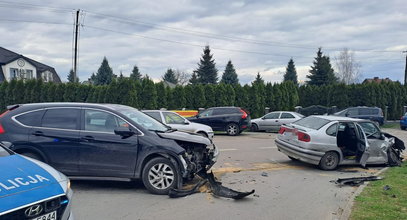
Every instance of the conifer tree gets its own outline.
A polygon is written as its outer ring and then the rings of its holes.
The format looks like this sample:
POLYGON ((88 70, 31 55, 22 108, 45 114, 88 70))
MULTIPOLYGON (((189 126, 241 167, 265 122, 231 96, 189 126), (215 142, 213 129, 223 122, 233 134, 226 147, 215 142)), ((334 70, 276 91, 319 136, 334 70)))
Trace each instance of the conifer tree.
POLYGON ((130 75, 130 79, 136 81, 141 81, 142 77, 141 73, 139 71, 138 67, 135 65, 133 68, 132 73, 130 75))
POLYGON ((234 106, 235 104, 235 95, 236 97, 235 91, 232 85, 228 84, 225 84, 225 89, 226 101, 226 105, 229 106, 234 106))
POLYGON ((210 55, 210 50, 209 46, 206 46, 203 52, 204 52, 201 59, 200 58, 200 63, 198 63, 198 69, 196 70, 197 76, 199 83, 206 84, 216 84, 218 79, 218 71, 215 66, 215 62, 211 53, 210 55))
POLYGON ((183 87, 181 86, 176 86, 173 90, 173 97, 174 107, 176 107, 178 109, 186 107, 185 105, 186 103, 185 97, 185 93, 183 87))
POLYGON ((163 81, 169 82, 176 85, 177 83, 178 85, 178 80, 176 76, 174 71, 170 68, 166 70, 166 72, 162 78, 163 81))
POLYGON ((94 83, 94 85, 107 85, 111 83, 115 77, 114 76, 112 68, 109 65, 108 61, 106 57, 104 57, 100 67, 99 68, 95 76, 94 83))
POLYGON ((323 55, 323 54, 320 47, 313 63, 313 66, 311 66, 310 75, 307 75, 307 78, 309 78, 308 84, 311 85, 321 86, 322 85, 327 85, 335 83, 339 80, 334 76, 334 71, 330 63, 330 58, 327 56, 323 55))
POLYGON ((167 90, 166 90, 163 82, 162 82, 155 84, 157 93, 157 105, 158 109, 162 108, 166 108, 168 105, 167 100, 168 96, 167 94, 167 90))
POLYGON ((215 107, 216 103, 215 97, 216 95, 215 90, 213 85, 209 84, 207 85, 204 86, 204 87, 206 103, 205 108, 215 107))
MULTIPOLYGON (((5 82, 0 83, 0 97, 6 97, 6 91, 8 86, 8 82, 7 81, 3 81, 5 82)), ((0 111, 3 112, 6 108, 6 102, 5 98, 0 98, 0 111)))
POLYGON ((286 68, 286 72, 284 76, 284 82, 287 81, 291 81, 296 85, 298 84, 297 75, 297 73, 293 59, 291 58, 288 63, 286 68))
POLYGON ((192 75, 189 81, 190 84, 195 85, 199 83, 198 77, 196 72, 195 70, 192 74, 192 75))
POLYGON ((203 85, 198 85, 200 84, 193 86, 193 109, 197 109, 205 107, 206 100, 205 99, 205 94, 203 85))
POLYGON ((264 81, 259 72, 258 72, 255 79, 252 83, 253 84, 263 84, 264 86, 264 81))
POLYGON ((215 100, 216 106, 227 106, 227 97, 225 84, 220 84, 215 87, 215 95, 216 93, 215 100))
POLYGON ((140 98, 140 107, 143 109, 156 109, 157 103, 157 92, 153 81, 146 75, 147 76, 142 79, 142 84, 141 82, 142 88, 140 98))
POLYGON ((69 72, 67 77, 68 81, 69 82, 74 83, 78 83, 79 81, 79 79, 77 75, 74 80, 74 71, 71 69, 69 72))
POLYGON ((239 82, 237 74, 235 69, 231 61, 232 60, 229 60, 225 68, 225 70, 222 76, 220 83, 229 84, 238 84, 239 82))

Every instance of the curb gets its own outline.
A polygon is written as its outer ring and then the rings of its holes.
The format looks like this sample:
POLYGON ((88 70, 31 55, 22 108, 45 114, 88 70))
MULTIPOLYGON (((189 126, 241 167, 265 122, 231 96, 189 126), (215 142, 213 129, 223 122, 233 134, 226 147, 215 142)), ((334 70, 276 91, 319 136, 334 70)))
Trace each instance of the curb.
MULTIPOLYGON (((352 207, 353 207, 355 197, 359 195, 368 184, 370 182, 365 182, 365 183, 359 186, 351 196, 344 208, 342 213, 339 218, 339 220, 348 220, 350 216, 352 207)), ((390 167, 386 167, 380 170, 376 173, 373 175, 377 176, 386 171, 390 167)))

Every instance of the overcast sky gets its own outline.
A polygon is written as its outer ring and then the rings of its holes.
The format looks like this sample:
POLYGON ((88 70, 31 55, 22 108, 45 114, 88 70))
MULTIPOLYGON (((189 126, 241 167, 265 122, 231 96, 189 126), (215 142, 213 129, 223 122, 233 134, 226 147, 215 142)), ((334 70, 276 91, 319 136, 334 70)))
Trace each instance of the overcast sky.
POLYGON ((323 54, 330 55, 333 66, 341 48, 345 48, 355 51, 356 59, 361 63, 363 78, 388 77, 393 80, 404 81, 405 55, 401 52, 407 49, 407 5, 405 0, 362 0, 358 1, 348 0, 335 1, 319 0, 303 0, 291 1, 281 0, 222 1, 156 0, 152 1, 122 0, 111 1, 95 0, 78 0, 0 1, 0 32, 1 46, 54 67, 64 82, 72 65, 73 9, 82 9, 80 34, 79 75, 81 81, 85 80, 98 69, 105 55, 115 74, 129 75, 134 65, 138 66, 142 74, 147 74, 158 81, 169 67, 190 73, 196 68, 205 45, 210 45, 220 78, 228 60, 232 60, 242 84, 249 83, 259 71, 266 81, 281 82, 288 60, 293 57, 300 80, 305 80, 318 48, 322 47, 323 54))

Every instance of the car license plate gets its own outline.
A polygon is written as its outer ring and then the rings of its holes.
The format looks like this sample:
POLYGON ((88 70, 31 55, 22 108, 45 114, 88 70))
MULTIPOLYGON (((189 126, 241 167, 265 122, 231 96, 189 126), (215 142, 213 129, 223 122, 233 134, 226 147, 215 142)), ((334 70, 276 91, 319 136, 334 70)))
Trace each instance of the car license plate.
POLYGON ((35 218, 31 219, 32 220, 55 220, 57 219, 57 215, 56 211, 53 211, 53 212, 45 214, 46 215, 39 216, 35 218))

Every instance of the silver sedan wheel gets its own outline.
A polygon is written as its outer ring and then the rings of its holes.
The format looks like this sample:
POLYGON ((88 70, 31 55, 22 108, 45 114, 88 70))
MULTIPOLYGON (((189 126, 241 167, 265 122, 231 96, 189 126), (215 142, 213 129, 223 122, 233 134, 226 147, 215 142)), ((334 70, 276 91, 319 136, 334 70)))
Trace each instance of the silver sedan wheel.
POLYGON ((337 158, 333 155, 328 155, 326 159, 325 165, 329 167, 330 167, 336 164, 337 162, 337 158))
POLYGON ((162 163, 158 163, 151 167, 149 171, 148 178, 150 183, 154 188, 159 189, 166 189, 171 186, 171 185, 174 181, 174 172, 172 168, 166 164, 162 163))

